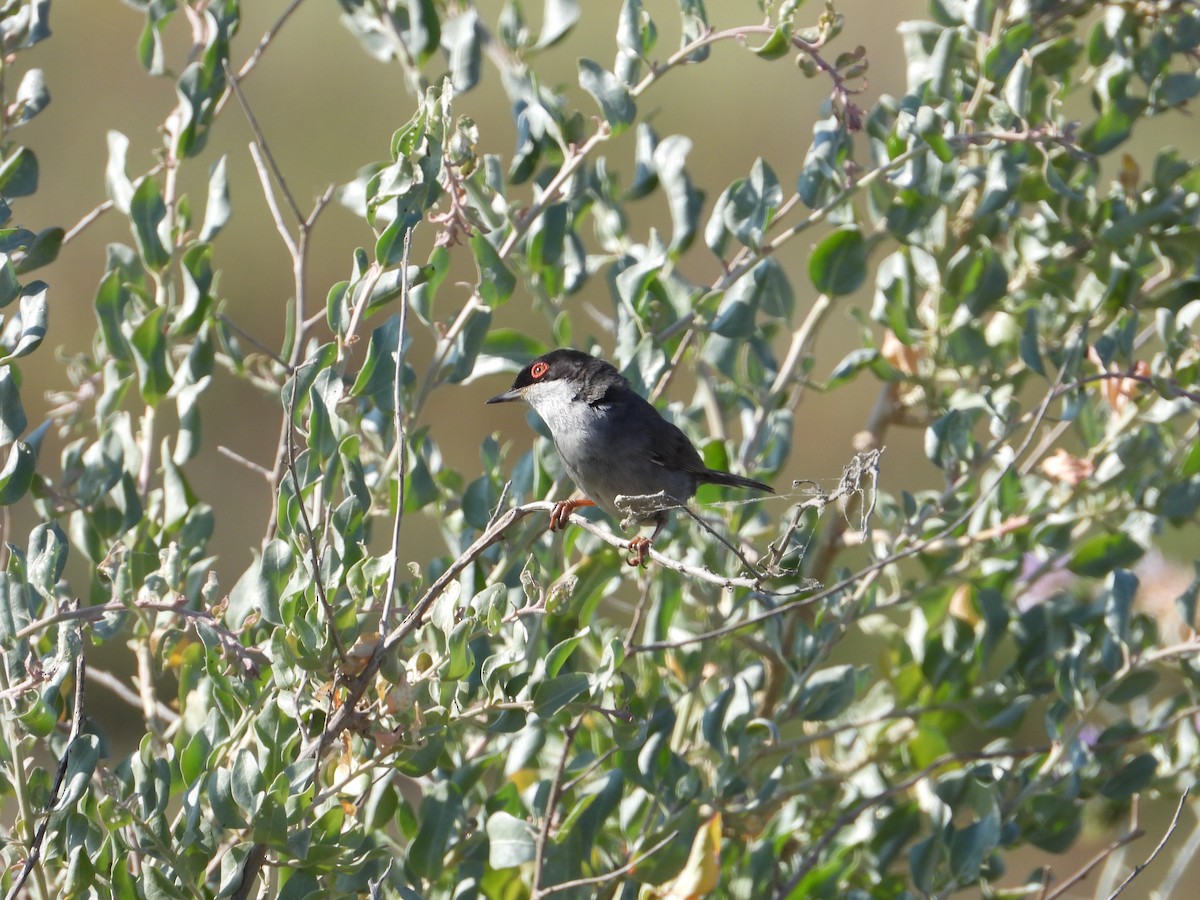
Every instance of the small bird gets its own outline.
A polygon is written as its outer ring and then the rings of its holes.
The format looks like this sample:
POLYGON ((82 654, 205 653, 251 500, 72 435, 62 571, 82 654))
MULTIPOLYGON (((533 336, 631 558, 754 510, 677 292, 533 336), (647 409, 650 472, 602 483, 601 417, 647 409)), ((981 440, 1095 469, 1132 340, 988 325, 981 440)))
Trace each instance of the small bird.
POLYGON ((616 496, 639 497, 664 494, 638 522, 656 525, 651 538, 637 537, 629 541, 629 566, 644 565, 651 543, 667 521, 669 509, 685 504, 703 483, 749 488, 774 493, 768 484, 705 466, 697 450, 679 428, 664 419, 648 401, 633 390, 626 378, 606 361, 572 349, 556 349, 532 361, 521 370, 509 390, 485 401, 489 404, 525 399, 545 422, 568 475, 588 499, 558 501, 550 515, 551 531, 564 527, 571 512, 578 507, 596 505, 614 517, 622 518, 627 511, 617 508, 616 496))

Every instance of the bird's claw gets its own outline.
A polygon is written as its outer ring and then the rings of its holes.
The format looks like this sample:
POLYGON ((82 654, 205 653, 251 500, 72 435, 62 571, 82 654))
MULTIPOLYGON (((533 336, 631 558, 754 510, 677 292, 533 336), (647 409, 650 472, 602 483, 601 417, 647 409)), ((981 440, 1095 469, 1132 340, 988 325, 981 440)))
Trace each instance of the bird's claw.
POLYGON ((637 567, 644 566, 647 560, 651 546, 651 540, 644 537, 639 537, 630 540, 628 547, 630 555, 627 560, 627 564, 632 567, 637 567))
POLYGON ((591 500, 583 499, 557 501, 550 512, 549 517, 549 531, 557 531, 563 529, 568 523, 571 514, 576 508, 595 505, 591 500))

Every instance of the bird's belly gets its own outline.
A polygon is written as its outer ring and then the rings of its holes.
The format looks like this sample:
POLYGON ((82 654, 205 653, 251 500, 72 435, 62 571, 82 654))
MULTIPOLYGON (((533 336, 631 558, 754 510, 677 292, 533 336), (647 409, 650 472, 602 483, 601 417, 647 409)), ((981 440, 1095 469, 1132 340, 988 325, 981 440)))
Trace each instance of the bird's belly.
POLYGON ((660 511, 685 503, 694 494, 696 485, 694 477, 682 472, 673 472, 645 458, 631 465, 619 465, 617 451, 605 452, 604 446, 597 446, 589 453, 570 456, 559 449, 566 471, 578 488, 608 514, 620 519, 628 515, 631 510, 618 508, 616 496, 637 497, 665 493, 667 500, 635 507, 646 511, 641 520, 654 519, 660 511))

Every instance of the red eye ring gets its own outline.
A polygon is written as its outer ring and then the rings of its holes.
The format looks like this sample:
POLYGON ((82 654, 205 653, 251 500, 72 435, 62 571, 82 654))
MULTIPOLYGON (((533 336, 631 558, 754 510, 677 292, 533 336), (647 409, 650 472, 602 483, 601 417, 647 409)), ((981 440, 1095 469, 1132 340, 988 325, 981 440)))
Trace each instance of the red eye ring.
POLYGON ((538 361, 531 366, 530 375, 533 379, 539 379, 545 375, 549 368, 548 364, 542 361, 538 361))

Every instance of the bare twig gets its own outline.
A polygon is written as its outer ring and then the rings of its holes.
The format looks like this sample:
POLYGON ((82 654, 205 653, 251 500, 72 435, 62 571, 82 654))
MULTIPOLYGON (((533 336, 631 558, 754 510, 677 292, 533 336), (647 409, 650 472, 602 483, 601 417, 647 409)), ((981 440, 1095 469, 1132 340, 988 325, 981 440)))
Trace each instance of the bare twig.
POLYGON ((269 482, 271 481, 273 474, 269 469, 243 456, 230 448, 223 445, 217 445, 217 452, 253 472, 263 477, 269 482))
MULTIPOLYGON (((120 699, 133 706, 140 708, 142 702, 139 695, 118 678, 109 672, 89 666, 88 677, 93 683, 108 689, 120 699)), ((166 722, 173 724, 179 717, 177 713, 165 704, 159 702, 156 710, 159 718, 166 722)))
MULTIPOLYGON (((945 539, 970 519, 1002 482, 1002 477, 997 477, 988 490, 983 490, 972 504, 934 535, 917 541, 905 548, 873 562, 857 572, 824 589, 801 598, 793 597, 769 610, 703 633, 671 641, 659 641, 630 648, 630 652, 652 652, 700 643, 728 635, 780 615, 787 610, 805 605, 810 605, 839 594, 857 584, 861 590, 865 579, 875 577, 887 567, 924 551, 929 544, 945 539)), ((1014 453, 1001 474, 1011 470, 1033 441, 1039 427, 1057 394, 1057 384, 1048 392, 1029 423, 1027 436, 1014 453)))
POLYGON ((1107 899, 1112 900, 1120 895, 1145 868, 1151 864, 1164 848, 1167 843, 1178 827, 1181 815, 1191 790, 1190 786, 1185 788, 1178 802, 1172 821, 1157 845, 1144 862, 1136 866, 1128 876, 1107 899))
POLYGON ((566 730, 563 740, 562 752, 554 776, 551 780, 542 822, 535 840, 535 855, 530 900, 536 900, 546 894, 541 885, 544 872, 545 852, 553 825, 555 813, 561 794, 564 774, 575 736, 583 719, 578 717, 566 730))
MULTIPOLYGON (((304 0, 293 0, 270 28, 264 32, 254 49, 238 71, 235 80, 239 82, 247 77, 261 60, 267 48, 283 26, 304 0)), ((227 84, 226 88, 216 105, 214 116, 219 114, 236 88, 232 78, 227 84)))
POLYGON ((39 865, 41 852, 51 817, 51 813, 60 796, 67 771, 71 750, 79 736, 82 728, 84 691, 86 668, 84 654, 81 649, 75 659, 75 686, 71 725, 69 733, 42 819, 32 840, 19 876, 15 880, 5 900, 14 900, 21 895, 22 888, 29 876, 39 865))
MULTIPOLYGON (((320 546, 309 518, 305 499, 303 495, 297 472, 294 442, 289 428, 285 442, 286 452, 286 470, 291 480, 301 523, 306 539, 312 567, 312 579, 317 598, 326 617, 327 625, 340 660, 344 667, 347 660, 345 647, 338 629, 335 613, 329 601, 322 575, 320 552, 320 546)), ((292 420, 293 411, 289 403, 285 412, 290 427, 292 420)))
POLYGON ((1043 754, 1046 747, 1014 748, 1003 750, 945 754, 910 776, 859 802, 840 815, 807 850, 797 870, 787 884, 773 895, 779 900, 790 897, 797 886, 819 860, 821 854, 840 832, 853 823, 865 812, 892 797, 902 794, 943 768, 973 761, 1020 759, 1043 754))
MULTIPOLYGON (((281 170, 277 164, 256 118, 240 87, 239 76, 234 73, 226 59, 223 63, 227 79, 228 87, 238 101, 255 138, 251 153, 257 147, 263 158, 255 157, 255 165, 260 171, 260 180, 263 176, 263 159, 279 188, 296 222, 303 223, 306 219, 291 193, 281 170)), ((281 233, 290 250, 294 251, 290 234, 285 227, 281 233)), ((264 194, 268 195, 268 202, 273 203, 274 192, 269 189, 269 180, 264 185, 264 194)), ((276 220, 277 228, 283 224, 277 209, 273 208, 272 212, 276 220)))
POLYGON ((380 632, 386 632, 391 626, 391 620, 396 598, 401 526, 405 500, 405 489, 404 484, 407 472, 406 436, 405 430, 402 387, 404 374, 406 326, 409 303, 409 289, 408 270, 412 231, 411 227, 405 232, 401 265, 401 290, 398 334, 395 355, 395 368, 393 388, 393 438, 397 456, 397 506, 392 527, 391 558, 380 619, 380 632))
POLYGON ((1086 879, 1094 869, 1120 849, 1144 836, 1145 831, 1139 827, 1135 827, 1123 834, 1099 852, 1076 872, 1060 884, 1052 891, 1047 893, 1043 891, 1044 900, 1056 900, 1077 884, 1086 879))
POLYGON ((616 879, 631 872, 644 862, 677 838, 678 832, 672 831, 649 848, 633 856, 625 865, 604 874, 572 880, 544 887, 541 891, 542 896, 586 886, 602 884, 616 879))
POLYGON ((79 620, 94 621, 109 615, 139 610, 168 613, 190 619, 211 629, 226 654, 237 659, 244 674, 251 674, 268 663, 267 657, 260 651, 244 646, 237 637, 220 624, 210 611, 192 609, 179 603, 140 601, 129 605, 116 601, 96 606, 81 607, 72 605, 26 625, 13 634, 12 641, 19 641, 30 637, 49 627, 63 622, 79 620))
POLYGON ((216 317, 248 343, 268 357, 286 371, 289 376, 294 374, 294 368, 292 364, 281 356, 275 350, 256 338, 223 313, 218 313, 216 317))

